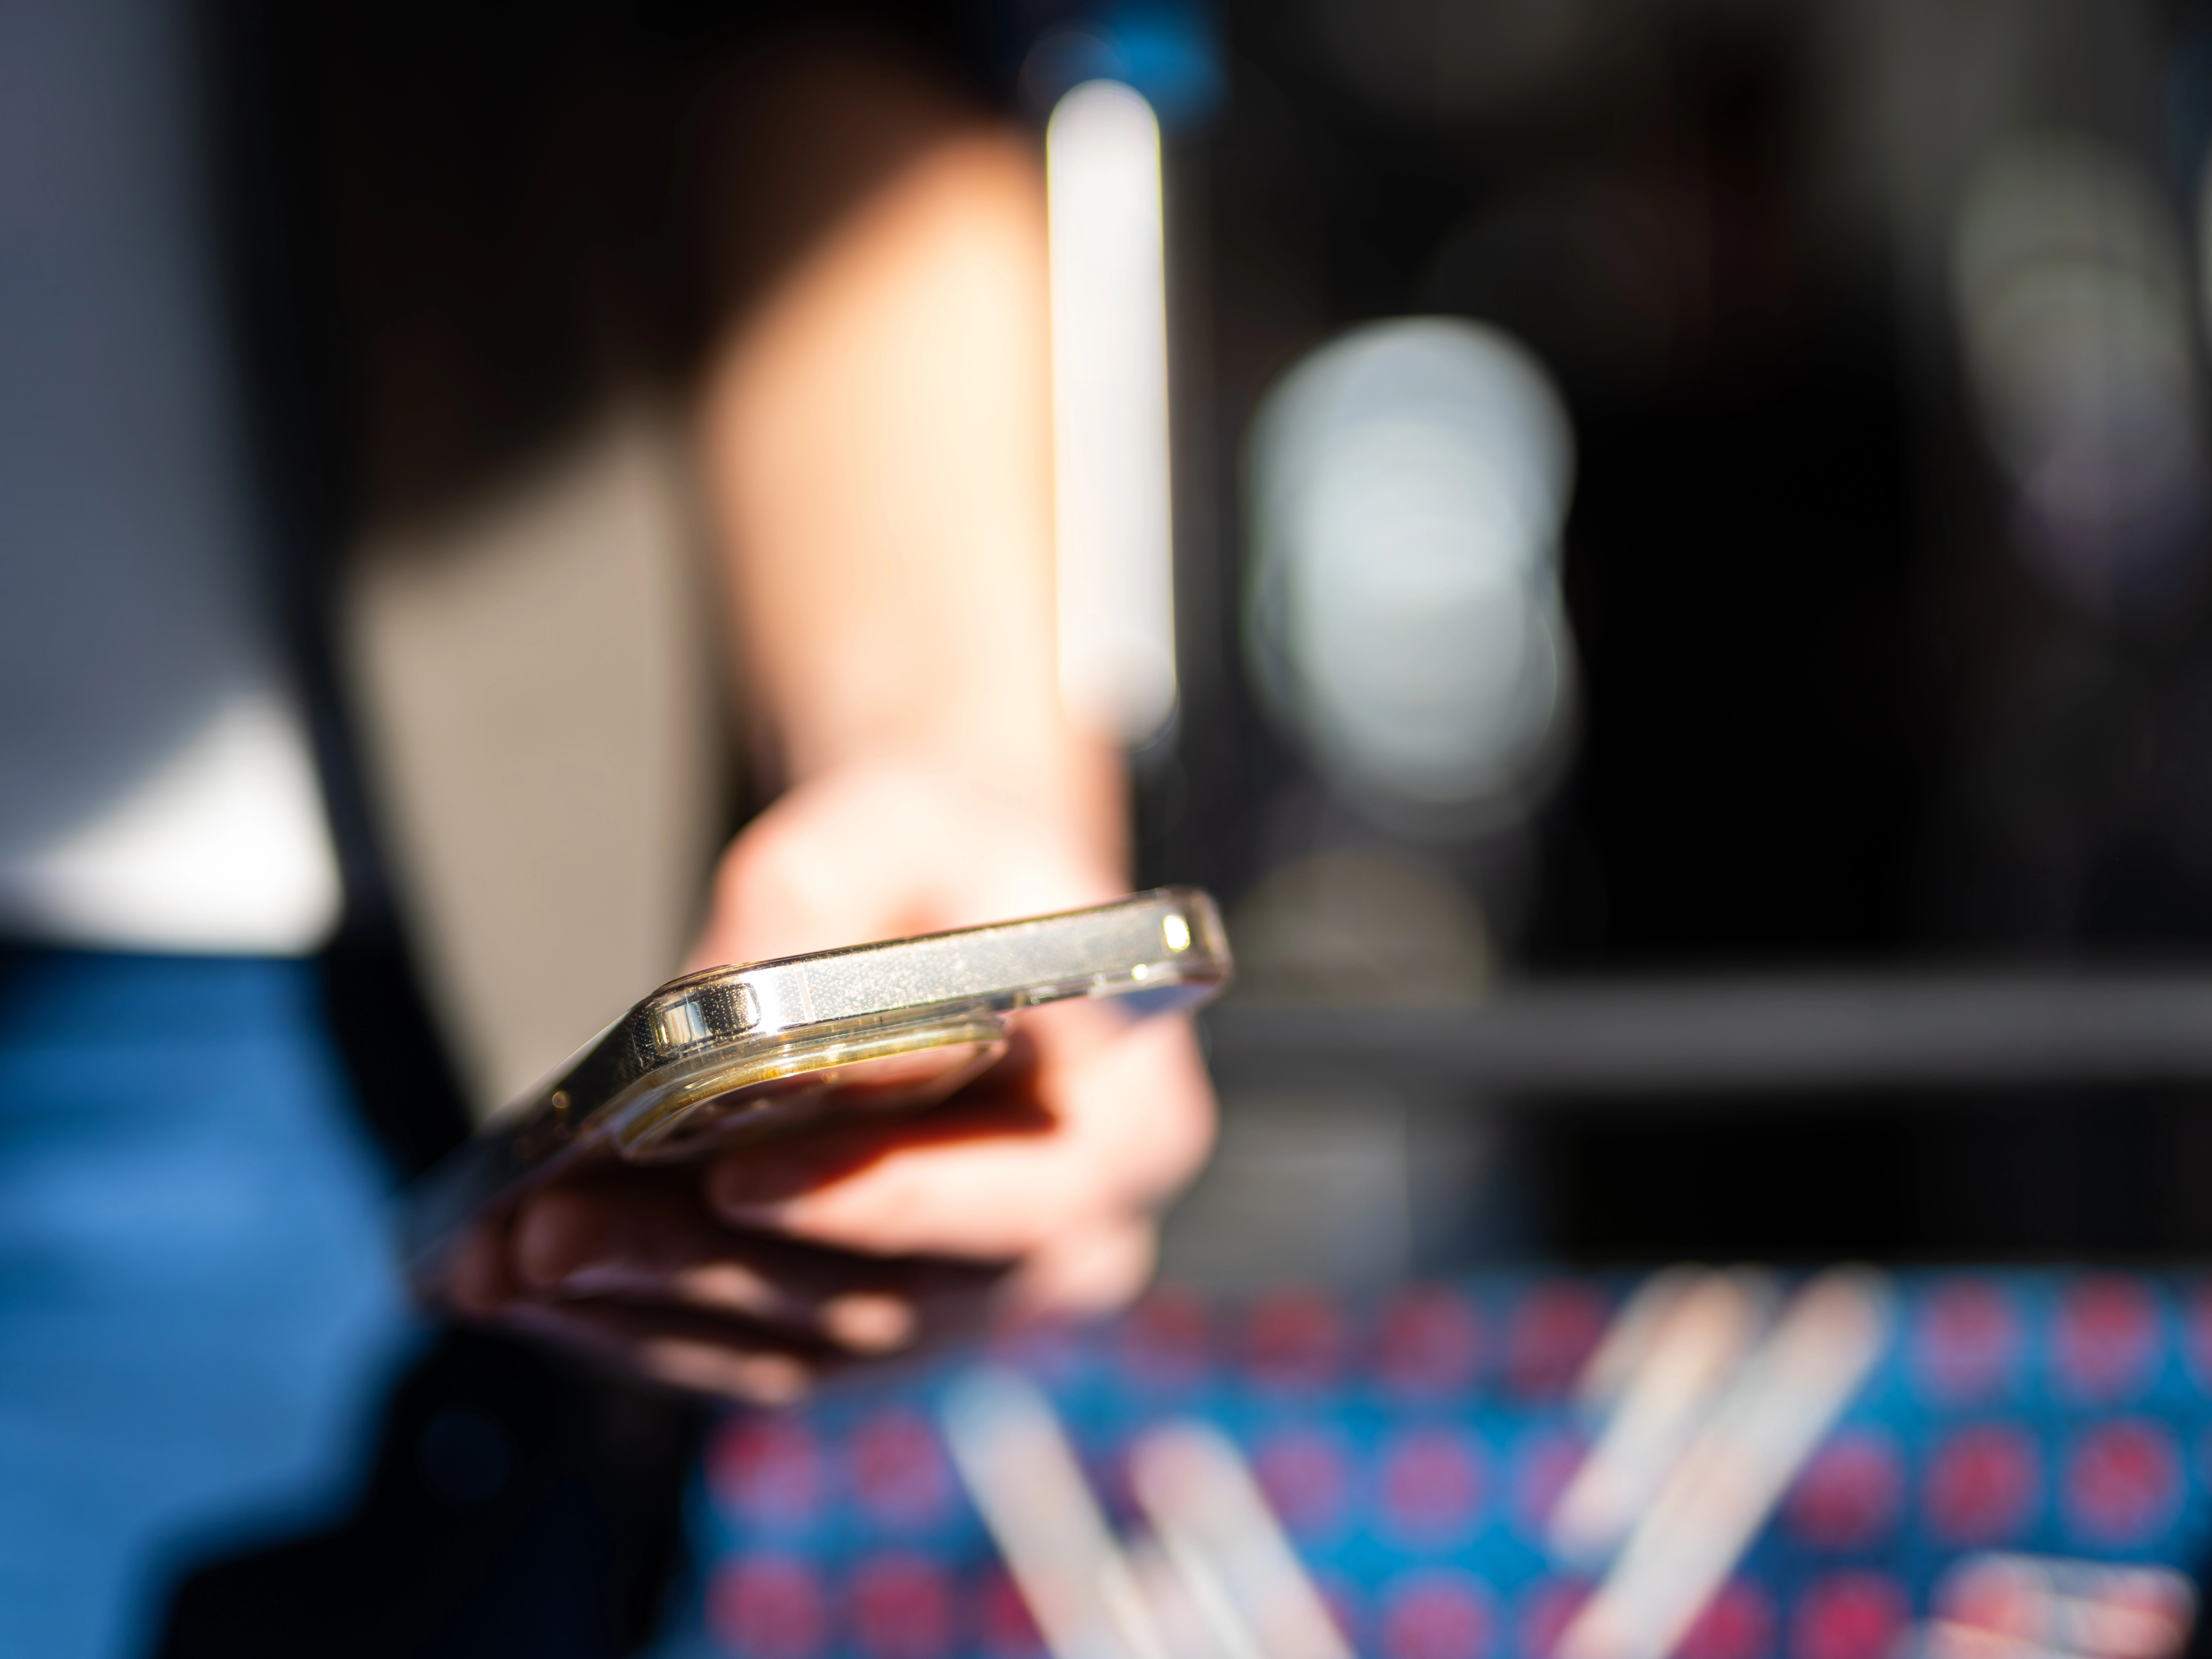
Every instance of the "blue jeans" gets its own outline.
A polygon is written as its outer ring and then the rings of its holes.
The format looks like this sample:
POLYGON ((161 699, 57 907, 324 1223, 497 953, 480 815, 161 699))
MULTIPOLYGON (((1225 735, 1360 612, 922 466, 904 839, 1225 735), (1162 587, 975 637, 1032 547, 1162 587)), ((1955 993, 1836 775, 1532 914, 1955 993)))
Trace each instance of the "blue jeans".
POLYGON ((381 1391, 411 1332, 386 1235, 388 1181, 348 1111, 346 1088, 319 1012, 313 968, 296 962, 30 951, 0 953, 0 1652, 21 1659, 106 1659, 141 1650, 176 1571, 196 1557, 315 1520, 343 1504, 356 1483, 381 1391))

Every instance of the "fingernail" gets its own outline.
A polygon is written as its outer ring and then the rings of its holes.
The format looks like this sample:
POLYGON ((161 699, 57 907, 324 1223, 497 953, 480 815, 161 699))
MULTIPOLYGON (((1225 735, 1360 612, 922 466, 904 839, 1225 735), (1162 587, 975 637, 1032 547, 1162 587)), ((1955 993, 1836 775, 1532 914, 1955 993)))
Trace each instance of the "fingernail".
POLYGON ((603 1264, 592 1264, 577 1267, 566 1273, 548 1288, 560 1295, 570 1297, 586 1297, 617 1294, 636 1288, 637 1274, 603 1264))
POLYGON ((760 1356, 746 1361, 739 1370, 739 1388, 754 1402, 766 1407, 793 1403, 807 1393, 812 1380, 811 1372, 799 1362, 778 1356, 760 1356))
POLYGON ((882 1353, 908 1346, 915 1334, 919 1318, 909 1303, 886 1294, 857 1293, 834 1297, 823 1306, 819 1317, 823 1330, 836 1341, 859 1352, 882 1353))
POLYGON ((736 1229, 764 1234, 788 1234, 794 1231, 795 1206, 769 1204, 761 1205, 726 1204, 716 1206, 716 1216, 725 1224, 736 1229))
POLYGON ((514 1275, 525 1294, 541 1295, 556 1291, 579 1266, 568 1231, 559 1224, 560 1218, 542 1205, 532 1205, 526 1208, 514 1226, 511 1255, 514 1275))
POLYGON ((566 1264, 517 1255, 515 1277, 520 1297, 539 1300, 565 1291, 571 1270, 566 1264))

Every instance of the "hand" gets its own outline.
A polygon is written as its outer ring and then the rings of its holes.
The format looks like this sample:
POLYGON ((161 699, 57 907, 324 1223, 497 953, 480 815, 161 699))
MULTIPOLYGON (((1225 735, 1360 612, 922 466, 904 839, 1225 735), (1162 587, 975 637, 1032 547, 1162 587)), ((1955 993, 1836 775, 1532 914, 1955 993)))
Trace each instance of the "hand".
MULTIPOLYGON (((1023 1014, 1008 1057, 945 1105, 909 1120, 829 1127, 802 1140, 668 1170, 603 1168, 536 1192, 501 1222, 479 1226, 456 1258, 451 1294, 459 1310, 599 1352, 661 1381, 752 1400, 788 1399, 823 1370, 966 1333, 1006 1315, 1104 1310, 1133 1294, 1151 1270, 1154 1210, 1200 1163, 1212 1137, 1212 1099, 1187 1019, 1133 1020, 1109 1005, 1077 1001, 1023 1014)), ((948 768, 903 763, 850 767, 798 787, 746 830, 726 854, 692 967, 753 960, 1073 907, 1113 897, 1121 885, 1078 832, 1016 799, 995 797, 948 768)))

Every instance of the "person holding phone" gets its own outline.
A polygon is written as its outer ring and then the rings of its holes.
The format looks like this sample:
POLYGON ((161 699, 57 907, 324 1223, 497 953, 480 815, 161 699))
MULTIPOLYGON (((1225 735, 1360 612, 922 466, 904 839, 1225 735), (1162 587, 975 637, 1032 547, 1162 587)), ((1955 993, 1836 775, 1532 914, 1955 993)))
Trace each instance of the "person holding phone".
MULTIPOLYGON (((1127 887, 1119 755, 1070 724, 1058 700, 1052 594, 1048 331, 1042 179, 1033 143, 850 64, 817 60, 787 94, 810 109, 794 125, 870 136, 851 210, 722 340, 706 380, 701 432, 736 638, 790 787, 729 848, 690 967, 755 960, 1093 903, 1127 887)), ((1138 1026, 1109 1008, 1076 1005, 1028 1015, 1022 1053, 950 1108, 913 1123, 840 1129, 776 1155, 732 1153, 672 1205, 665 1180, 615 1170, 542 1194, 474 1243, 456 1295, 464 1310, 616 1355, 654 1376, 760 1399, 783 1398, 804 1381, 816 1356, 890 1352, 972 1320, 984 1303, 1097 1309, 1127 1297, 1149 1273, 1153 1210, 1194 1170, 1207 1144, 1211 1099, 1187 1022, 1138 1026)))
MULTIPOLYGON (((229 92, 179 9, 142 0, 35 0, 0 19, 0 557, 12 596, 0 629, 0 1649, 28 1656, 130 1653, 149 1643, 179 1549, 289 1525, 343 1489, 404 1324, 386 1231, 392 1188, 359 1131, 307 969, 348 896, 313 702, 291 669, 265 529, 307 468, 251 465, 257 424, 222 292, 226 174, 203 138, 229 92)), ((907 58, 837 34, 778 43, 714 206, 744 279, 712 313, 684 386, 747 717, 781 793, 723 856, 690 966, 752 960, 1088 904, 1127 890, 1120 757, 1061 710, 1054 673, 1043 200, 1036 145, 907 58)), ((1036 1011, 1006 1061, 938 1112, 672 1172, 603 1171, 546 1189, 465 1246, 451 1310, 667 1383, 744 1401, 783 1400, 828 1370, 898 1353, 1005 1313, 1110 1306, 1143 1282, 1158 1206, 1200 1164, 1211 1136, 1211 1093, 1188 1027, 1075 1004, 1036 1011)), ((423 38, 526 58, 528 41, 463 9, 423 38)), ((262 290, 252 321, 282 313, 283 292, 262 290)), ((276 76, 278 93, 311 101, 312 82, 276 76)))

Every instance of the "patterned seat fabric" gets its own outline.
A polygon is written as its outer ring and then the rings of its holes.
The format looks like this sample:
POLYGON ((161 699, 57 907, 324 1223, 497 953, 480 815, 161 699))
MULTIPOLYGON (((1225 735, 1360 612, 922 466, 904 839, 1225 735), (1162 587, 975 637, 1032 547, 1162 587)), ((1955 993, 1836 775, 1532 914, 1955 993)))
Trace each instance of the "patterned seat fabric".
MULTIPOLYGON (((1162 1422, 1191 1419, 1220 1428, 1239 1449, 1355 1651, 1376 1659, 1549 1659, 1607 1562, 1561 1551, 1552 1522, 1562 1493, 1620 1410, 1577 1383, 1644 1282, 1630 1276, 1494 1275, 1352 1299, 1290 1290, 1232 1304, 1164 1287, 1118 1322, 1024 1333, 988 1356, 1039 1384, 1064 1421, 1102 1508, 1124 1534, 1141 1528, 1125 1464, 1133 1441, 1162 1422)), ((1881 1346, 1862 1382, 1793 1470, 1749 1544, 1675 1649, 1687 1659, 1885 1659, 1927 1640, 1930 1618, 1982 1619, 2024 1636, 2026 1614, 2001 1607, 2004 1563, 2022 1556, 2172 1568, 2194 1577, 2212 1537, 2212 1279, 2102 1273, 1929 1272, 1887 1279, 1881 1346)), ((939 1411, 970 1353, 891 1382, 840 1389, 789 1413, 733 1414, 720 1426, 693 1508, 699 1580, 675 1643, 681 1651, 768 1659, 1033 1659, 1042 1643, 948 1454, 939 1411)), ((2100 1636, 2087 1626, 2050 1651, 2094 1653, 2106 1638, 2156 1652, 2154 1638, 2100 1636)))

